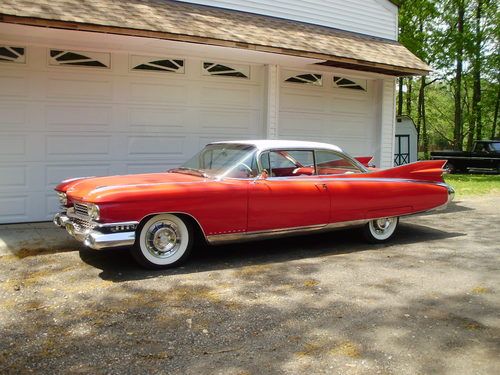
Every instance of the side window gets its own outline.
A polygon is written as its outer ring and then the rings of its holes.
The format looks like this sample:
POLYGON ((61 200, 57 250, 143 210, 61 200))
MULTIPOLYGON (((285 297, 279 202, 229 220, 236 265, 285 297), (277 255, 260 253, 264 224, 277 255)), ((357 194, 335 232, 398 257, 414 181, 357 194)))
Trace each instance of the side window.
POLYGON ((261 157, 261 164, 263 169, 267 169, 271 177, 294 177, 315 174, 314 163, 314 155, 313 151, 307 150, 277 150, 264 153, 261 157))
POLYGON ((363 171, 356 165, 350 160, 341 155, 331 151, 316 151, 316 163, 318 170, 319 175, 343 174, 350 173, 362 173, 363 171))
POLYGON ((270 170, 270 159, 269 152, 264 152, 266 153, 261 154, 260 159, 260 163, 262 167, 262 169, 264 169, 268 171, 269 174, 270 170))

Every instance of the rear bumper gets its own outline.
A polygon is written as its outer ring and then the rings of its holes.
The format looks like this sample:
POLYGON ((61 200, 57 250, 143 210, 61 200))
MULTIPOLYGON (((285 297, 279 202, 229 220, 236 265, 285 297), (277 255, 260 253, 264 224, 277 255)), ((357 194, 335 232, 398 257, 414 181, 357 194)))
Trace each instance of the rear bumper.
POLYGON ((56 226, 66 229, 67 232, 78 241, 83 243, 87 247, 97 250, 114 247, 131 246, 135 243, 135 229, 138 223, 136 222, 126 222, 99 224, 97 223, 91 223, 90 227, 83 226, 66 213, 62 212, 55 215, 53 221, 56 226))

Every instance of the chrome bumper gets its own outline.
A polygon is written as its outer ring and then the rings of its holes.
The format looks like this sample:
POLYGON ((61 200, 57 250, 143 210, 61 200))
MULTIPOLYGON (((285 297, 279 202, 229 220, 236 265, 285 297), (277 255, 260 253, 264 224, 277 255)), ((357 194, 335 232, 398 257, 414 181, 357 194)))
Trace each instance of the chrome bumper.
POLYGON ((136 222, 111 223, 103 224, 96 224, 91 228, 84 228, 74 221, 65 213, 62 212, 55 215, 53 221, 56 226, 67 229, 65 230, 78 241, 83 243, 87 247, 97 250, 114 247, 131 246, 135 243, 135 230, 129 231, 122 229, 129 227, 136 227, 138 223, 136 222), (113 232, 116 228, 117 231, 113 232))

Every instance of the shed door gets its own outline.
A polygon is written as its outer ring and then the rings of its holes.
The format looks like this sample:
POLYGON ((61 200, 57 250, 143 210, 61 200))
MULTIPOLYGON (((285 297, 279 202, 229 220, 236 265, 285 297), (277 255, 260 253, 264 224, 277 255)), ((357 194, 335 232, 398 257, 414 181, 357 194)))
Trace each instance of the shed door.
POLYGON ((395 166, 397 166, 410 163, 410 135, 396 135, 395 142, 395 157, 394 162, 395 166))

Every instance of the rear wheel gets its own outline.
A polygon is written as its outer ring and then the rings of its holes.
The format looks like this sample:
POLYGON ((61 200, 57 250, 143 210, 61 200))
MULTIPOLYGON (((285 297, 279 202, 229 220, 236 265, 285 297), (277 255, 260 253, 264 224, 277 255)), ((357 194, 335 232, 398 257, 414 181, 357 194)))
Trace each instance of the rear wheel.
POLYGON ((131 253, 138 263, 147 268, 154 269, 163 269, 177 266, 182 263, 189 257, 193 244, 193 230, 190 224, 174 214, 160 214, 149 218, 144 224, 139 227, 134 247, 131 249, 131 253))
POLYGON ((391 239, 396 231, 399 221, 399 217, 388 217, 390 218, 385 218, 373 220, 367 223, 363 228, 363 233, 366 240, 371 243, 380 243, 385 242, 391 239))

